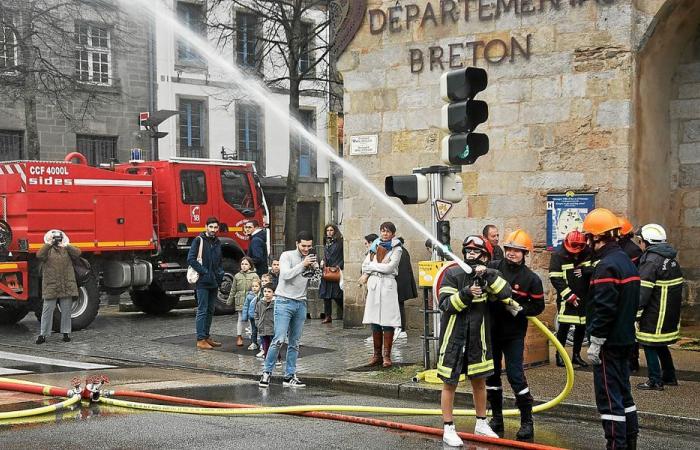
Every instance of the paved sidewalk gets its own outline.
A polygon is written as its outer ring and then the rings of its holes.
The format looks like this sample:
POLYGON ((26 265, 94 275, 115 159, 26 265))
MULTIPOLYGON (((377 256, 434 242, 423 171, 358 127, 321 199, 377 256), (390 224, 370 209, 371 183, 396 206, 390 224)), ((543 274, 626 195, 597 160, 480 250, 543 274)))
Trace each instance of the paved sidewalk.
MULTIPOLYGON (((46 344, 37 347, 33 341, 40 325, 32 316, 15 325, 0 327, 0 336, 7 351, 57 357, 92 357, 138 365, 194 369, 217 372, 226 375, 259 376, 263 363, 254 357, 256 352, 233 348, 235 316, 215 316, 212 330, 214 337, 225 342, 224 351, 204 351, 195 349, 194 330, 194 310, 177 310, 164 317, 155 317, 137 313, 119 313, 116 306, 105 306, 89 329, 73 333, 73 342, 67 344, 60 341, 59 335, 53 335, 46 344)), ((438 402, 440 385, 410 381, 416 371, 422 369, 421 341, 417 330, 410 330, 408 340, 398 340, 394 346, 393 359, 400 367, 384 370, 356 370, 366 363, 371 353, 371 343, 364 342, 370 331, 363 329, 343 329, 341 324, 322 325, 319 320, 308 320, 303 334, 301 356, 298 362, 298 374, 311 385, 324 385, 346 390, 407 398, 420 398, 438 402), (307 350, 314 351, 305 357, 307 350)), ((687 431, 688 427, 700 429, 700 410, 696 405, 696 396, 700 388, 700 352, 672 350, 679 375, 680 386, 666 388, 664 392, 632 390, 642 416, 642 426, 670 430, 679 427, 687 431)), ((588 370, 575 370, 574 388, 563 404, 551 410, 551 414, 561 415, 596 421, 592 383, 592 371, 588 370)), ((537 402, 544 402, 558 395, 565 383, 565 370, 552 364, 526 370, 526 374, 537 402)), ((645 380, 643 372, 632 377, 632 386, 645 380)), ((274 369, 277 376, 282 375, 282 367, 274 369)), ((459 390, 468 391, 463 385, 459 390)))

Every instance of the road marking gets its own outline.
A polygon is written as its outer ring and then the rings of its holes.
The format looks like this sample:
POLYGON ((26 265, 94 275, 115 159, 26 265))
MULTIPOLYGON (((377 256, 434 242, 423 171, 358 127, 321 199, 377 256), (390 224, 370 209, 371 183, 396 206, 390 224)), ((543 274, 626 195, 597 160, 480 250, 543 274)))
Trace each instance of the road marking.
POLYGON ((115 368, 118 366, 89 363, 50 358, 13 353, 0 351, 0 359, 4 359, 34 363, 43 364, 89 370, 115 368))

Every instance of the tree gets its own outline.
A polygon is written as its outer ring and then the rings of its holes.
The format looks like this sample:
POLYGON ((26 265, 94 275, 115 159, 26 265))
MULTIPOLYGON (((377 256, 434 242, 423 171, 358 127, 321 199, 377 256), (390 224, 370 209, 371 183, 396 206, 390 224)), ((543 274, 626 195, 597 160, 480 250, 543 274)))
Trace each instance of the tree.
MULTIPOLYGON (((329 63, 330 47, 329 43, 330 21, 328 10, 330 1, 324 0, 210 0, 208 4, 207 23, 210 29, 216 31, 219 45, 236 44, 237 63, 252 73, 262 75, 267 86, 273 89, 281 90, 289 93, 289 115, 297 121, 300 117, 300 95, 321 95, 325 97, 338 94, 338 90, 331 87, 337 77, 330 76, 329 63), (241 39, 237 39, 237 33, 254 33, 245 46, 240 47, 241 39), (256 20, 244 22, 251 17, 256 20)), ((286 187, 285 231, 285 247, 290 248, 294 247, 297 231, 297 217, 300 147, 306 144, 294 131, 290 129, 290 154, 286 187)))
POLYGON ((37 104, 42 102, 55 110, 75 129, 79 129, 95 107, 108 98, 103 95, 105 85, 109 84, 108 74, 100 71, 99 49, 93 44, 101 40, 109 40, 114 47, 117 10, 113 3, 106 0, 0 0, 0 93, 8 102, 23 102, 26 131, 26 142, 21 159, 40 159, 40 146, 37 122, 37 104))

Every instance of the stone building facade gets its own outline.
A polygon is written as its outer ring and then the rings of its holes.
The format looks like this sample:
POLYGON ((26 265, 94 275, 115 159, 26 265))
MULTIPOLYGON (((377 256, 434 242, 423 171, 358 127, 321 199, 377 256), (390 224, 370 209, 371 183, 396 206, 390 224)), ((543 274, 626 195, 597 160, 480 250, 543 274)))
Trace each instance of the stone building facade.
MULTIPOLYGON (((596 204, 629 217, 636 226, 653 221, 664 225, 669 233, 669 241, 679 249, 679 259, 687 278, 684 316, 697 319, 700 264, 700 2, 688 0, 479 0, 403 2, 368 0, 363 23, 337 64, 345 85, 345 152, 349 162, 360 168, 371 183, 381 188, 385 176, 411 173, 412 168, 440 164, 439 145, 441 140, 439 78, 444 71, 463 66, 477 66, 488 70, 488 88, 477 97, 489 104, 489 120, 479 128, 490 137, 490 151, 473 165, 463 167, 462 177, 465 197, 448 216, 452 226, 452 248, 460 248, 461 239, 490 222, 499 226, 502 237, 518 227, 527 230, 535 240, 535 251, 529 260, 545 281, 549 254, 545 248, 546 195, 570 190, 596 193, 596 204), (355 135, 378 135, 377 155, 350 155, 348 141, 355 135)), ((360 325, 364 305, 353 280, 359 273, 364 250, 361 236, 376 231, 381 221, 394 220, 415 261, 428 258, 423 246, 424 238, 383 204, 372 199, 362 184, 345 174, 343 231, 346 238, 346 324, 360 325)), ((428 226, 431 215, 427 205, 405 206, 410 215, 428 226)), ((410 308, 413 327, 418 325, 418 307, 410 308)))
MULTIPOLYGON (((38 28, 36 44, 44 54, 56 59, 55 64, 68 76, 75 76, 84 81, 84 89, 79 88, 72 94, 72 99, 59 105, 42 95, 37 96, 37 121, 41 160, 63 160, 67 153, 82 151, 92 164, 107 162, 114 158, 121 162, 128 161, 131 148, 138 147, 150 152, 150 140, 139 133, 139 112, 149 110, 149 60, 148 43, 150 22, 146 18, 114 13, 111 9, 98 16, 96 12, 86 9, 81 17, 68 17, 59 10, 52 12, 66 21, 60 26, 54 24, 55 28, 63 30, 64 36, 51 36, 39 20, 34 26, 38 28), (88 95, 96 96, 89 109, 83 110, 85 104, 81 101, 88 95), (62 109, 66 111, 78 120, 68 121, 62 109), (59 44, 54 39, 68 40, 59 44), (78 55, 79 61, 75 60, 74 55, 78 55)), ((0 102, 0 158, 7 160, 20 159, 21 149, 26 146, 24 106, 21 98, 12 96, 17 93, 12 84, 11 67, 20 57, 20 53, 6 50, 19 42, 5 27, 1 41, 6 46, 0 53, 2 76, 0 86, 3 98, 0 102)), ((44 82, 50 83, 50 79, 44 78, 44 82)))

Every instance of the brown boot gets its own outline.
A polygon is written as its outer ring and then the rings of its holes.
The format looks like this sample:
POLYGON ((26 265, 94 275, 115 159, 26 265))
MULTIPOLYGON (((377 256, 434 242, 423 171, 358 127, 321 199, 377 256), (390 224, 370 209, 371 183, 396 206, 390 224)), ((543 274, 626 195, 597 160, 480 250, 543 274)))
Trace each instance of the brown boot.
POLYGON ((239 335, 240 336, 237 336, 236 346, 241 347, 243 346, 244 342, 243 337, 239 335))
POLYGON ((368 366, 373 366, 378 365, 382 363, 382 332, 381 331, 372 333, 374 350, 373 357, 369 360, 368 366))
POLYGON ((327 316, 322 320, 321 324, 327 324, 332 323, 332 318, 329 316, 327 316))
POLYGON ((220 347, 223 345, 219 342, 215 341, 211 338, 205 338, 206 342, 213 347, 220 347))
POLYGON ((394 331, 385 331, 383 334, 383 342, 384 346, 383 357, 383 361, 382 365, 384 368, 388 368, 392 366, 391 356, 391 352, 393 343, 393 339, 394 331))
POLYGON ((215 348, 209 344, 206 339, 201 339, 203 340, 198 340, 196 346, 199 349, 205 349, 209 350, 215 348))

